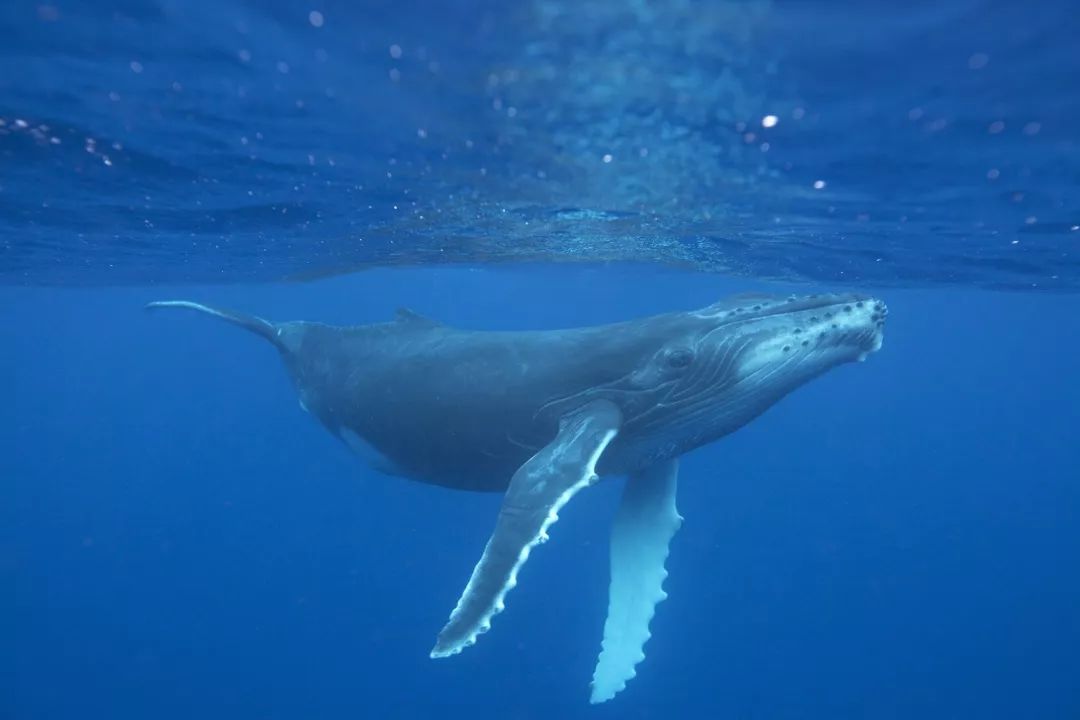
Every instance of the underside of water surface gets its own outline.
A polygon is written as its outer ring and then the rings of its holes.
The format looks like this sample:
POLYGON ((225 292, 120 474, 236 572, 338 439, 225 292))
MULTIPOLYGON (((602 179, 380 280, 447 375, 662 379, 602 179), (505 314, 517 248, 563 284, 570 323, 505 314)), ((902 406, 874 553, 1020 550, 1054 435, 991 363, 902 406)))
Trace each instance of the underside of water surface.
POLYGON ((1077 13, 1065 2, 1030 4, 962 0, 906 3, 748 2, 582 3, 561 0, 435 4, 421 0, 320 3, 317 9, 293 2, 7 2, 0 12, 0 283, 30 285, 89 285, 306 279, 384 265, 541 261, 654 263, 746 277, 835 285, 968 286, 1043 291, 1080 289, 1080 105, 1077 13))

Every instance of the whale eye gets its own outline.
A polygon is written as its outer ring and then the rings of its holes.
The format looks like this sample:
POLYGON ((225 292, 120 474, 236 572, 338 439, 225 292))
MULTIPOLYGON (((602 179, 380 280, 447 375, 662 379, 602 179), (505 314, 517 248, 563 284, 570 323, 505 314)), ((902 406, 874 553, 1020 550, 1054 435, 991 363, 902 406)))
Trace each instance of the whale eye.
POLYGON ((670 367, 680 369, 689 366, 693 360, 694 355, 691 349, 685 348, 678 348, 667 351, 665 358, 666 363, 670 367))

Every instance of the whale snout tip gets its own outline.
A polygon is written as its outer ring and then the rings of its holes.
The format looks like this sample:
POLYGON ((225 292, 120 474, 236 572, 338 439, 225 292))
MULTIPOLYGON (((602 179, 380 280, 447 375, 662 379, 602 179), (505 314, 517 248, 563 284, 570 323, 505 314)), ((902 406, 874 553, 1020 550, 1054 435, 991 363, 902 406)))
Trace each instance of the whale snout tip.
POLYGON ((888 308, 883 300, 872 298, 867 301, 869 303, 871 312, 870 316, 870 320, 875 323, 875 327, 883 328, 888 315, 888 308))
POLYGON ((812 337, 815 333, 823 345, 835 348, 846 348, 847 358, 859 362, 865 361, 867 357, 882 348, 885 322, 888 316, 888 308, 883 300, 865 295, 849 294, 847 295, 817 296, 817 303, 814 307, 800 311, 800 325, 805 323, 807 327, 802 331, 804 338, 808 329, 812 337))

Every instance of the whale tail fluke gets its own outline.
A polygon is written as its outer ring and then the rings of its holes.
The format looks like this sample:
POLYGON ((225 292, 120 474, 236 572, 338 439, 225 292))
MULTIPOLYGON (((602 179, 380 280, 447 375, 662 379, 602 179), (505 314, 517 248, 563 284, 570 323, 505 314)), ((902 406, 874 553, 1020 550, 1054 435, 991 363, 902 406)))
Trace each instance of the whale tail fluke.
POLYGON ((280 347, 279 334, 279 329, 273 324, 259 317, 246 315, 185 300, 167 300, 150 302, 145 307, 150 310, 164 308, 183 308, 197 311, 220 318, 265 338, 275 345, 280 347))

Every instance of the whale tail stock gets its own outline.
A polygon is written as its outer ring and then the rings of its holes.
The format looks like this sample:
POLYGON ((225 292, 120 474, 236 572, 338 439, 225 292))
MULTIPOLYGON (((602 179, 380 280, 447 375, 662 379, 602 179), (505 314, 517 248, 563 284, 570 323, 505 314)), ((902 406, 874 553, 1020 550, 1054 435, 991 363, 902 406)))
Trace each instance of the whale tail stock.
POLYGON ((149 302, 144 308, 151 310, 166 308, 179 308, 193 310, 219 318, 243 328, 268 340, 276 346, 281 347, 279 327, 261 318, 184 300, 166 300, 149 302))

